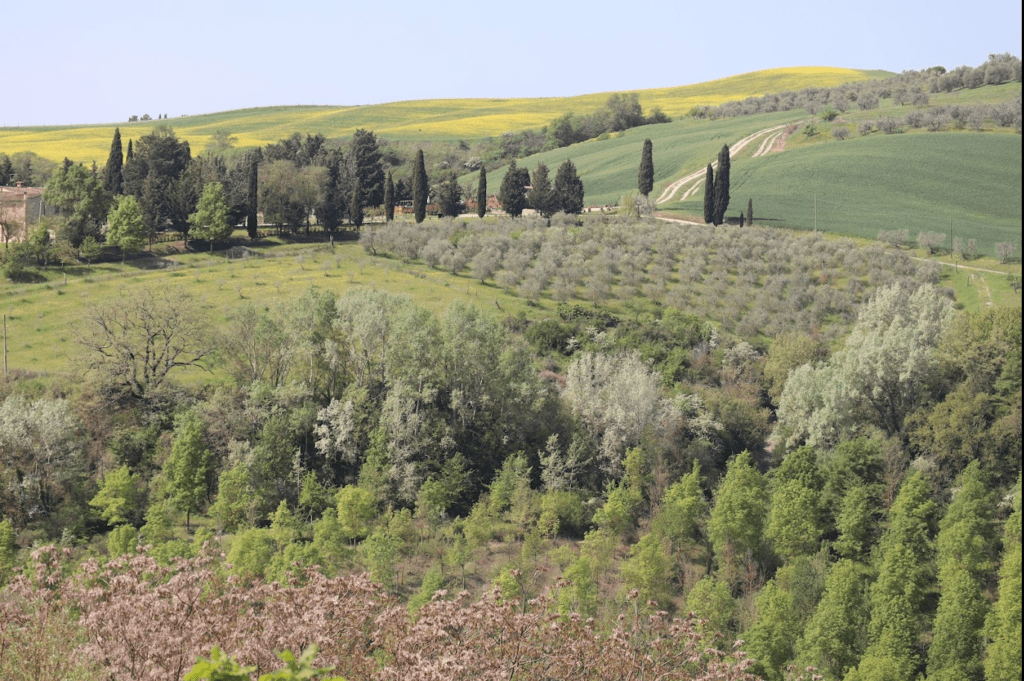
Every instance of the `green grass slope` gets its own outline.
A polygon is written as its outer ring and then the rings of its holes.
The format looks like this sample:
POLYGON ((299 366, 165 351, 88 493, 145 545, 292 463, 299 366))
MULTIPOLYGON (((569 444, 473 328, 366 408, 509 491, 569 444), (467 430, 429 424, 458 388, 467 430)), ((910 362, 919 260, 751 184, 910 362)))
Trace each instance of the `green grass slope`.
MULTIPOLYGON (((875 239, 879 230, 908 229, 913 239, 919 231, 949 232, 951 219, 955 237, 976 238, 979 252, 992 255, 997 242, 1014 242, 1020 254, 1022 209, 1021 190, 1022 143, 1020 135, 960 132, 942 132, 853 138, 842 142, 833 141, 757 158, 740 158, 732 165, 730 216, 745 210, 748 197, 754 200, 755 220, 760 223, 800 229, 811 229, 815 223, 815 196, 818 230, 875 239)), ((678 205, 681 211, 696 214, 702 212, 702 192, 678 205)))
MULTIPOLYGON (((681 175, 703 167, 716 157, 723 144, 731 144, 754 132, 781 124, 801 120, 806 114, 802 110, 733 118, 715 121, 686 119, 664 124, 644 126, 619 133, 605 140, 593 140, 546 152, 519 161, 520 168, 524 165, 532 171, 542 162, 548 165, 552 181, 559 165, 570 158, 576 166, 585 187, 585 201, 587 205, 615 204, 627 192, 636 192, 638 169, 643 139, 652 139, 655 174, 654 198, 669 184, 681 175)), ((506 168, 487 173, 489 193, 497 193, 506 168)), ((462 184, 476 181, 477 172, 462 176, 462 184)))
MULTIPOLYGON (((421 100, 362 106, 292 106, 260 108, 172 118, 166 121, 54 127, 0 128, 0 152, 33 151, 56 162, 65 157, 82 162, 105 163, 115 126, 120 126, 124 139, 141 137, 160 124, 170 124, 181 138, 189 141, 195 154, 201 151, 216 130, 226 130, 237 136, 239 147, 265 145, 295 133, 321 133, 330 138, 350 136, 357 128, 371 129, 387 139, 412 140, 469 140, 499 135, 505 132, 541 128, 565 112, 591 113, 604 105, 610 93, 597 93, 571 97, 520 99, 473 99, 421 100)), ((696 105, 716 105, 731 100, 812 86, 824 87, 889 75, 885 72, 825 67, 796 67, 753 72, 709 82, 676 87, 637 91, 646 110, 658 105, 669 115, 677 118, 696 105)))

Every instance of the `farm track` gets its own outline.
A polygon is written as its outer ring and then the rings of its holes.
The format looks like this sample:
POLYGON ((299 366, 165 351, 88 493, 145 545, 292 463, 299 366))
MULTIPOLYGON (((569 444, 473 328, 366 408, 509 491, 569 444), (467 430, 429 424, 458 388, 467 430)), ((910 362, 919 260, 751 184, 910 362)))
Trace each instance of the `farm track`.
MULTIPOLYGON (((687 189, 679 200, 684 200, 694 194, 699 187, 699 180, 704 177, 707 169, 701 169, 691 173, 669 185, 657 199, 655 203, 661 203, 670 200, 682 187, 692 183, 687 189)), ((771 133, 787 127, 787 123, 760 130, 740 140, 730 147, 730 158, 732 158, 753 141, 765 135, 769 135, 772 141, 780 135, 782 131, 771 137, 771 133)), ((753 156, 763 155, 769 148, 767 139, 753 156)), ((717 161, 712 161, 712 167, 717 169, 717 161)))

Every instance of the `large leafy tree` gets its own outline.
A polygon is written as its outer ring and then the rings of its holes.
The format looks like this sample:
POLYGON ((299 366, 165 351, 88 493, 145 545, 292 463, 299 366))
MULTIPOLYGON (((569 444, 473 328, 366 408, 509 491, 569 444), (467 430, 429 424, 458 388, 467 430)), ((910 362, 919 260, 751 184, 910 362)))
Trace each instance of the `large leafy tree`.
POLYGON ((730 178, 730 152, 727 144, 723 146, 718 155, 718 169, 715 179, 714 214, 714 224, 719 225, 723 223, 726 210, 727 210, 730 198, 729 192, 730 178))
POLYGON ((140 201, 150 229, 157 232, 168 223, 180 231, 188 232, 188 217, 195 205, 182 200, 182 190, 189 191, 179 186, 179 182, 192 160, 190 147, 187 141, 180 141, 170 127, 160 125, 149 134, 138 139, 130 162, 126 163, 123 169, 123 191, 137 197, 140 201))
POLYGON ((127 253, 140 250, 145 243, 145 225, 142 210, 135 196, 126 195, 117 197, 116 204, 108 216, 107 242, 121 249, 123 262, 127 253))
POLYGON ((383 203, 385 174, 378 140, 372 131, 357 128, 350 143, 348 158, 352 175, 357 178, 361 187, 361 197, 363 206, 378 207, 383 203))
POLYGON ((202 196, 197 204, 196 211, 189 216, 189 222, 192 227, 192 233, 197 238, 209 241, 211 253, 215 241, 227 238, 233 232, 233 227, 228 220, 228 208, 224 196, 223 188, 220 183, 212 182, 204 187, 202 196))
POLYGON ((123 156, 121 138, 119 128, 115 128, 115 132, 111 145, 109 156, 104 171, 104 187, 111 195, 116 196, 121 194, 122 186, 122 178, 123 156))
POLYGON ((523 210, 526 206, 526 197, 524 185, 516 161, 512 160, 502 181, 498 198, 507 214, 514 218, 521 216, 523 210))
POLYGON ((571 159, 567 159, 560 166, 556 174, 554 189, 560 210, 568 214, 578 214, 582 212, 584 207, 584 186, 571 159))
POLYGON ((416 223, 422 223, 426 215, 426 208, 429 190, 428 178, 426 173, 424 157, 422 149, 418 149, 413 169, 412 186, 414 217, 416 223))
POLYGON ((66 221, 66 227, 63 235, 74 247, 78 247, 86 236, 98 236, 100 232, 100 225, 107 214, 110 196, 104 189, 101 180, 87 168, 66 161, 63 167, 52 176, 44 191, 44 199, 47 203, 60 209, 66 221))
POLYGON ((711 224, 715 218, 715 187, 714 172, 712 164, 708 163, 706 170, 706 175, 704 189, 704 199, 703 210, 705 223, 711 224))
POLYGON ((866 645, 868 614, 868 568, 848 559, 842 559, 833 566, 826 577, 824 594, 804 630, 803 636, 797 645, 798 669, 813 665, 829 679, 843 679, 850 670, 855 667, 866 645))
POLYGON ((902 433, 907 415, 920 405, 936 375, 938 364, 935 348, 954 314, 951 304, 930 285, 922 286, 909 295, 898 284, 878 289, 873 299, 864 306, 844 348, 818 367, 807 364, 794 370, 786 383, 779 404, 778 417, 791 445, 802 442, 834 444, 843 439, 859 424, 871 421, 891 435, 902 433))
POLYGON ((651 139, 645 139, 644 141, 638 175, 638 189, 641 195, 646 198, 653 189, 654 177, 653 152, 653 145, 651 139))

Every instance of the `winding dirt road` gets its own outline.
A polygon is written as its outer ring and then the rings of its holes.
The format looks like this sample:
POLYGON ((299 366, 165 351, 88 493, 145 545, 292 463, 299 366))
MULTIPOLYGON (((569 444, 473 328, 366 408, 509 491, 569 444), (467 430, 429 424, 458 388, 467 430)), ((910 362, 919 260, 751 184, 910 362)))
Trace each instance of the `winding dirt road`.
MULTIPOLYGON (((782 133, 789 123, 785 123, 758 131, 740 140, 730 147, 730 158, 732 158, 753 141, 763 136, 768 136, 755 153, 755 157, 768 153, 774 142, 782 133)), ((701 187, 700 182, 704 179, 706 172, 706 167, 689 174, 682 178, 670 184, 657 199, 655 203, 661 203, 670 200, 683 187, 689 185, 679 200, 685 200, 694 194, 701 187)), ((712 162, 713 168, 717 168, 717 160, 712 162)))

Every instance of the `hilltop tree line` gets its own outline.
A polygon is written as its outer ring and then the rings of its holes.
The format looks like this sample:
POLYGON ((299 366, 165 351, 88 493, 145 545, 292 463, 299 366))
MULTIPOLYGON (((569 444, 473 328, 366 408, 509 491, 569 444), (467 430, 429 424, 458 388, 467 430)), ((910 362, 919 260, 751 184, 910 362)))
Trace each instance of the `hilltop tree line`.
POLYGON ((892 98, 896 104, 926 105, 928 93, 949 92, 963 88, 969 89, 1021 80, 1021 60, 1011 53, 989 55, 989 60, 977 67, 961 66, 948 71, 940 65, 919 71, 909 70, 891 77, 854 82, 831 88, 808 87, 796 92, 786 91, 733 101, 717 106, 699 106, 692 108, 688 115, 698 118, 721 118, 791 110, 803 108, 812 116, 829 109, 842 113, 854 106, 861 110, 877 109, 880 99, 892 98))

